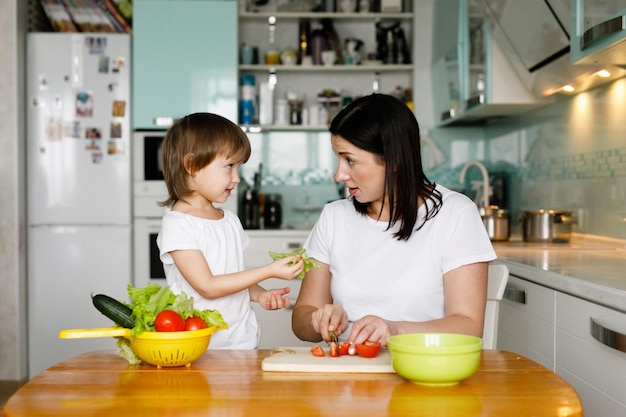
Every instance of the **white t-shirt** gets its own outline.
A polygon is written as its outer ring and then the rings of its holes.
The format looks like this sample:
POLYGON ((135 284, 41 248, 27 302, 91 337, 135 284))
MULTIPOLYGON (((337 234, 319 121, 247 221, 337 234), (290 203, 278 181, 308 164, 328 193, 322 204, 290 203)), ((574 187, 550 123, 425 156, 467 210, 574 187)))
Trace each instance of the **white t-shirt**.
MULTIPOLYGON (((463 265, 494 260, 496 255, 475 204, 464 195, 437 185, 437 189, 442 193, 443 203, 439 213, 406 241, 394 239, 393 232, 399 229, 399 223, 386 232, 388 222, 380 222, 356 212, 351 201, 345 199, 332 202, 325 206, 304 246, 309 256, 329 265, 331 274, 331 293, 334 303, 343 306, 351 323, 366 315, 376 315, 391 321, 425 321, 445 317, 444 305, 443 274, 463 265)), ((417 213, 420 219, 425 216, 425 208, 421 206, 417 213)), ((349 329, 343 335, 349 335, 349 329)))
POLYGON ((205 257, 213 274, 218 275, 243 271, 243 252, 249 242, 249 237, 244 231, 239 218, 229 210, 224 210, 224 217, 219 220, 209 220, 174 211, 168 212, 163 218, 161 230, 157 238, 157 243, 169 287, 176 295, 182 291, 194 299, 194 308, 201 310, 210 309, 219 311, 229 326, 228 330, 220 330, 211 337, 210 349, 256 349, 258 326, 256 315, 252 309, 248 288, 231 295, 211 300, 203 298, 188 283, 175 265, 169 252, 176 250, 200 250, 205 257))

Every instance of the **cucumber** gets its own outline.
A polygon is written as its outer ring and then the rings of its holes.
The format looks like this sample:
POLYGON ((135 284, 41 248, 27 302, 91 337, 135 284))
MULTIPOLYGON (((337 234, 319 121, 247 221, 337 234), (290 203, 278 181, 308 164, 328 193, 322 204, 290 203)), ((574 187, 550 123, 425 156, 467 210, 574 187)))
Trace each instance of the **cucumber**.
POLYGON ((96 296, 92 295, 92 301, 95 307, 104 315, 110 319, 119 326, 132 329, 135 325, 134 319, 132 317, 132 309, 126 305, 113 298, 103 294, 97 294, 96 296))

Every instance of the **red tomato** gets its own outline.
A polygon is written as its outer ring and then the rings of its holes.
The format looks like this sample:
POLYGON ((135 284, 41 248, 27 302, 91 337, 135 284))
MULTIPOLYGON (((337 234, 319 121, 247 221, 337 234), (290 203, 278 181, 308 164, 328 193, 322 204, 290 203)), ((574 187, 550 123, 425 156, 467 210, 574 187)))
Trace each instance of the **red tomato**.
POLYGON ((377 356, 380 350, 381 346, 379 342, 366 341, 361 344, 355 345, 356 352, 359 356, 367 358, 372 358, 377 356))
POLYGON ((156 331, 161 332, 185 331, 185 322, 181 316, 176 312, 172 310, 163 310, 156 316, 154 324, 156 331))
POLYGON ((185 331, 198 330, 206 328, 207 328, 207 326, 205 322, 202 318, 193 316, 195 317, 190 317, 185 320, 185 331))
POLYGON ((335 342, 331 342, 329 346, 330 352, 330 356, 333 357, 339 357, 340 355, 339 349, 337 343, 335 342))
POLYGON ((311 348, 311 353, 315 356, 321 357, 325 356, 325 354, 322 348, 317 344, 311 348))
POLYGON ((349 351, 350 343, 346 341, 341 341, 343 342, 339 342, 338 346, 339 354, 342 355, 348 355, 349 353, 349 351))

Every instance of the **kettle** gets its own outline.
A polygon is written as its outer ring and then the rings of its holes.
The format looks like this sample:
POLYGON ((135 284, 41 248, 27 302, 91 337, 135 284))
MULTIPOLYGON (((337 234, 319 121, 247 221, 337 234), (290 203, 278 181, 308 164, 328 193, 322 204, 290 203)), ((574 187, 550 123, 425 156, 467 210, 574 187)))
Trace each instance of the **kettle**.
POLYGON ((344 40, 345 54, 344 60, 346 65, 355 65, 360 64, 361 60, 361 49, 365 43, 361 40, 356 38, 347 38, 344 40))

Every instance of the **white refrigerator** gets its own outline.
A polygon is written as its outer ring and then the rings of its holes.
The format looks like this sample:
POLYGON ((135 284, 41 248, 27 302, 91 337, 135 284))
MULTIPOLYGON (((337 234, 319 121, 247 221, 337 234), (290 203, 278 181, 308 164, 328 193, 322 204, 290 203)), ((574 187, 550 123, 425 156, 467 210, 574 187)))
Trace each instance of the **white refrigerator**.
POLYGON ((114 324, 94 308, 90 294, 103 293, 124 301, 128 300, 127 284, 131 282, 131 253, 130 102, 130 36, 123 34, 77 33, 29 33, 27 40, 27 259, 29 377, 33 376, 60 361, 81 352, 100 349, 116 349, 114 338, 90 339, 58 339, 58 332, 63 329, 109 327, 114 324))

